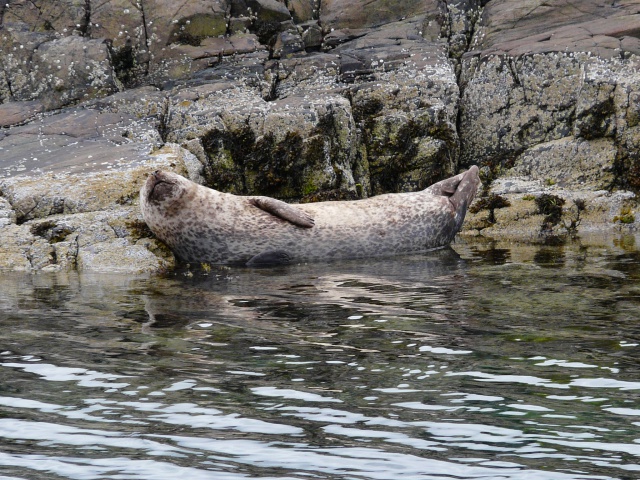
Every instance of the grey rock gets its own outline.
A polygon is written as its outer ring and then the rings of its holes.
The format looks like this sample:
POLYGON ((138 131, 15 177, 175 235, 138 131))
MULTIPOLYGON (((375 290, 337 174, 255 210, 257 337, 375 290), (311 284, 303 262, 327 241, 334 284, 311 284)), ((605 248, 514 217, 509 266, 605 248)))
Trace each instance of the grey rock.
POLYGON ((563 138, 558 140, 539 144, 526 150, 523 154, 516 158, 513 168, 509 170, 509 176, 522 177, 555 185, 587 188, 595 190, 609 189, 614 182, 614 172, 617 149, 614 140, 610 138, 601 138, 591 141, 581 139, 563 138))
POLYGON ((57 38, 52 35, 26 31, 22 25, 16 26, 3 26, 0 48, 3 53, 0 62, 5 75, 0 81, 0 96, 8 101, 26 101, 37 100, 48 110, 116 92, 116 84, 107 46, 104 41, 75 36, 57 38))
POLYGON ((302 32, 302 40, 304 44, 305 49, 311 50, 312 49, 319 49, 322 45, 323 38, 321 29, 320 25, 316 22, 308 22, 300 25, 302 32))
POLYGON ((361 0, 346 2, 338 0, 322 0, 320 8, 320 23, 328 29, 356 29, 379 26, 423 14, 437 2, 425 2, 418 0, 407 0, 393 3, 380 0, 369 1, 361 0))
POLYGON ((244 11, 256 17, 258 21, 267 22, 281 22, 291 19, 291 15, 284 2, 276 0, 245 0, 238 2, 240 8, 244 8, 244 11))
POLYGON ((236 193, 266 194, 300 201, 358 197, 422 188, 471 164, 480 164, 485 174, 485 192, 506 196, 513 206, 494 210, 495 223, 489 225, 487 209, 469 215, 468 232, 497 237, 516 232, 538 239, 541 219, 529 197, 549 193, 565 198, 565 221, 575 214, 575 199, 587 201, 580 229, 618 228, 621 209, 637 208, 634 193, 640 191, 640 0, 611 3, 583 0, 578 7, 562 0, 462 0, 417 2, 277 0, 146 0, 138 3, 127 0, 36 0, 0 6, 0 269, 48 270, 153 271, 171 265, 171 257, 144 227, 137 211, 137 189, 153 168, 169 168, 216 188, 236 193))
POLYGON ((486 56, 494 54, 506 54, 513 57, 538 53, 561 52, 590 52, 604 58, 618 57, 622 54, 621 43, 622 39, 628 36, 636 36, 640 12, 637 2, 631 1, 619 5, 614 3, 603 3, 598 0, 584 0, 580 2, 580 8, 569 2, 557 1, 547 2, 542 4, 536 0, 525 0, 518 2, 510 0, 492 0, 485 5, 473 42, 473 51, 469 54, 486 56))
POLYGON ((87 271, 143 273, 168 267, 172 262, 169 252, 155 240, 149 238, 150 233, 142 220, 137 203, 138 192, 149 173, 159 168, 172 170, 198 180, 197 159, 176 145, 168 145, 146 155, 136 163, 109 167, 96 167, 92 171, 78 172, 71 168, 59 168, 45 172, 31 172, 6 178, 0 181, 0 227, 4 240, 0 248, 0 269, 64 271, 75 269, 87 271))
POLYGON ((314 0, 290 0, 286 2, 293 19, 296 24, 303 24, 306 22, 313 20, 317 20, 319 16, 319 2, 314 0))
POLYGON ((242 16, 240 17, 233 17, 229 19, 229 30, 230 34, 241 33, 248 33, 249 29, 252 24, 252 19, 247 16, 242 16))
POLYGON ((45 107, 41 101, 33 101, 15 102, 11 101, 0 105, 0 127, 7 127, 13 125, 18 125, 23 123, 28 120, 32 119, 36 114, 44 111, 45 107))
POLYGON ((287 30, 278 34, 278 35, 273 48, 273 58, 279 58, 283 56, 287 56, 293 53, 303 51, 305 48, 305 43, 300 33, 296 30, 287 30))

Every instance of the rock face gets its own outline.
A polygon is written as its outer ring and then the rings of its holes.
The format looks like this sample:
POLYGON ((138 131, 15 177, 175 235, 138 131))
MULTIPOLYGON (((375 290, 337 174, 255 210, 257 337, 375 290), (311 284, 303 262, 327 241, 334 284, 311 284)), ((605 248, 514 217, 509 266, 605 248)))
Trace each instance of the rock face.
POLYGON ((635 209, 634 194, 614 191, 622 189, 637 191, 639 186, 639 162, 640 132, 637 117, 639 107, 639 51, 640 2, 630 2, 620 5, 588 0, 580 2, 580 7, 566 2, 508 1, 490 1, 485 5, 471 41, 471 48, 461 56, 460 83, 463 92, 460 103, 459 134, 461 139, 460 164, 465 165, 478 162, 486 167, 487 182, 502 177, 493 187, 492 193, 502 195, 512 204, 488 222, 491 211, 485 210, 468 224, 478 228, 485 236, 523 236, 532 240, 544 229, 544 215, 529 198, 544 195, 558 196, 565 201, 565 218, 554 226, 554 233, 567 233, 564 223, 571 225, 577 214, 573 199, 586 200, 580 221, 582 231, 606 228, 620 222, 621 212, 635 209))
POLYGON ((172 169, 219 190, 242 194, 264 194, 292 201, 359 198, 387 192, 417 190, 473 164, 482 166, 484 189, 468 222, 468 233, 487 236, 519 236, 531 239, 634 224, 635 193, 640 187, 640 0, 620 2, 541 0, 312 1, 308 0, 187 0, 179 3, 165 0, 34 0, 0 5, 0 268, 31 270, 67 269, 150 272, 172 265, 171 255, 149 235, 138 213, 137 192, 144 176, 155 168, 172 169), (539 206, 550 196, 561 199, 560 217, 553 224, 539 206))

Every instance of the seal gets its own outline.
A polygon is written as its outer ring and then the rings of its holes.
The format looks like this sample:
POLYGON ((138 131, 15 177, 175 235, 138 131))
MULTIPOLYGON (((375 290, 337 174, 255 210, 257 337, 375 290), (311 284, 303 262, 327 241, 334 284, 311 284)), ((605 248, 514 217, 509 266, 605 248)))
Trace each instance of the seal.
POLYGON ((265 196, 241 196, 220 192, 195 183, 173 172, 157 171, 150 175, 141 190, 140 201, 143 218, 155 235, 170 247, 179 262, 195 262, 215 264, 243 264, 251 266, 282 264, 304 261, 321 261, 417 253, 448 245, 460 229, 468 207, 475 195, 480 181, 477 167, 473 166, 465 172, 439 182, 419 192, 386 194, 355 201, 332 201, 302 204, 290 204, 265 196))

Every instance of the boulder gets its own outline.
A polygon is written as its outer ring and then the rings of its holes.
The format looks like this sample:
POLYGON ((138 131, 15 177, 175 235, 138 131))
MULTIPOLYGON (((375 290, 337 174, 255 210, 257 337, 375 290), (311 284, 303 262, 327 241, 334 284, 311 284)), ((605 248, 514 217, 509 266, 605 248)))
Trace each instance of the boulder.
POLYGON ((107 46, 103 40, 93 40, 78 36, 57 37, 50 33, 30 32, 21 24, 16 25, 3 25, 0 40, 0 63, 3 73, 0 77, 0 97, 4 102, 17 101, 36 101, 48 110, 107 95, 116 91, 116 84, 107 46))
MULTIPOLYGON (((0 226, 3 236, 3 244, 0 250, 0 269, 32 271, 37 270, 53 271, 70 270, 129 273, 136 274, 162 270, 172 265, 173 259, 165 247, 152 238, 142 219, 138 204, 138 193, 149 172, 158 169, 169 169, 198 181, 198 161, 190 154, 176 145, 169 144, 148 154, 140 153, 138 161, 117 166, 97 164, 85 167, 85 171, 75 171, 73 158, 54 167, 45 165, 36 172, 32 171, 0 180, 0 226)), ((75 156, 76 151, 61 149, 56 154, 64 159, 65 155, 75 156)))
MULTIPOLYGON (((638 86, 638 34, 640 30, 639 1, 616 5, 590 0, 581 3, 579 9, 565 2, 552 2, 493 0, 485 4, 469 48, 461 57, 460 72, 461 92, 459 126, 461 165, 479 164, 485 167, 485 195, 479 201, 486 201, 500 189, 490 184, 504 178, 527 182, 539 182, 542 187, 554 189, 554 195, 566 200, 565 210, 572 207, 572 197, 581 196, 588 202, 583 217, 591 211, 588 204, 593 200, 601 206, 610 200, 614 206, 596 210, 605 212, 590 223, 604 229, 619 226, 620 209, 634 206, 634 194, 625 192, 609 197, 592 193, 625 188, 638 189, 638 136, 635 117, 638 86), (614 198, 624 198, 624 205, 614 198)), ((502 217, 505 232, 517 219, 522 230, 522 214, 510 215, 509 211, 517 211, 518 199, 509 197, 511 207, 498 210, 495 219, 502 217)), ((497 225, 489 225, 487 229, 481 229, 484 235, 496 235, 497 225)), ((540 232, 540 222, 536 222, 528 233, 536 237, 540 232)), ((586 219, 580 227, 585 230, 586 219)))

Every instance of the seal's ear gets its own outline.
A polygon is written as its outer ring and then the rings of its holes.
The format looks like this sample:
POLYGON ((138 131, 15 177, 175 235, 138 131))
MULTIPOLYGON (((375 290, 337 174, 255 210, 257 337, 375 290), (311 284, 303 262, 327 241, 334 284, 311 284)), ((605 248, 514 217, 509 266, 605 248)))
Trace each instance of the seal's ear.
POLYGON ((304 228, 312 228, 315 223, 313 218, 305 212, 298 208, 285 202, 268 197, 254 197, 249 200, 249 203, 258 208, 283 220, 287 221, 296 226, 304 228))

